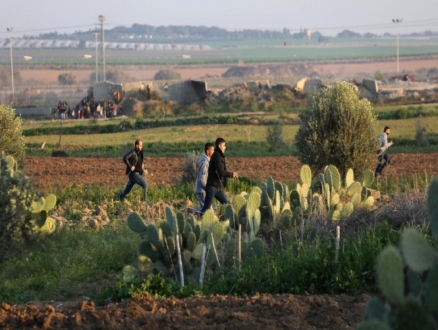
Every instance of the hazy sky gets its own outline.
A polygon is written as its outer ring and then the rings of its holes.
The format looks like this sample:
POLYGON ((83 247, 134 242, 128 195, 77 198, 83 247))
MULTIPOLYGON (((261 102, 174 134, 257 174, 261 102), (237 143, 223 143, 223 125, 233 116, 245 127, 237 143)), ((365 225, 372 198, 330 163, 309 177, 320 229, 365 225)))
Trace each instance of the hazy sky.
POLYGON ((390 32, 395 33, 395 24, 391 23, 393 18, 402 18, 404 23, 398 24, 401 32, 412 32, 428 30, 438 31, 438 1, 432 0, 301 0, 132 0, 0 0, 0 39, 8 36, 7 27, 13 27, 15 37, 20 37, 24 34, 35 35, 44 32, 57 31, 61 33, 93 29, 99 15, 105 16, 108 29, 117 26, 130 26, 134 23, 153 25, 195 25, 215 26, 231 30, 255 29, 281 30, 286 27, 293 32, 303 28, 320 31, 326 35, 334 35, 346 28, 362 33, 367 32, 377 33, 390 32))

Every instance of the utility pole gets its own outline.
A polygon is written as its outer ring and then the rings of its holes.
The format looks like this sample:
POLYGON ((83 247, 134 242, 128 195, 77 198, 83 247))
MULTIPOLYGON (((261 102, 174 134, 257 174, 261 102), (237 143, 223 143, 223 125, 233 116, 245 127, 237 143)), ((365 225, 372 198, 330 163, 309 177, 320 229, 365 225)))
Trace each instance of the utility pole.
POLYGON ((13 28, 11 27, 6 29, 9 33, 10 45, 10 56, 11 70, 11 74, 12 92, 12 103, 14 103, 15 96, 14 85, 14 78, 13 65, 13 61, 12 44, 12 32, 13 28))
POLYGON ((396 43, 397 47, 397 77, 399 77, 399 34, 398 23, 402 23, 403 19, 393 19, 392 21, 397 24, 397 32, 396 30, 397 35, 397 39, 396 43))
POLYGON ((105 19, 106 18, 102 15, 99 15, 98 18, 101 24, 101 47, 102 65, 102 81, 106 81, 105 64, 105 53, 104 34, 104 30, 103 26, 105 19))
POLYGON ((95 82, 97 82, 99 81, 98 76, 98 46, 97 41, 98 31, 96 30, 94 30, 93 33, 95 37, 95 82))

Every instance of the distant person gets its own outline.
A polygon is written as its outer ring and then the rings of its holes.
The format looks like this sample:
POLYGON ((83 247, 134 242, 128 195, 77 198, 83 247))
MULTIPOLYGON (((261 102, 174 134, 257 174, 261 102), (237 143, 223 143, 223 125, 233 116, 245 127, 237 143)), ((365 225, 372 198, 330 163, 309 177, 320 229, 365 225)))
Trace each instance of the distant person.
POLYGON ((151 90, 148 84, 146 88, 147 92, 147 99, 150 100, 151 96, 151 90))
POLYGON ((208 175, 208 171, 210 160, 214 152, 214 145, 211 143, 206 143, 204 149, 204 154, 202 154, 198 162, 198 167, 196 181, 194 191, 199 202, 201 211, 203 207, 206 195, 206 188, 208 175))
POLYGON ((379 162, 375 171, 375 177, 377 178, 378 175, 382 175, 382 172, 385 167, 391 163, 391 161, 386 151, 389 147, 393 145, 393 142, 388 142, 388 136, 390 133, 390 127, 386 126, 385 126, 383 132, 379 135, 378 139, 379 141, 379 148, 377 152, 378 156, 378 162, 379 162))
POLYGON ((238 178, 238 172, 233 172, 227 171, 227 168, 224 155, 226 148, 226 143, 224 139, 220 137, 216 139, 215 146, 215 150, 210 160, 208 171, 208 174, 206 190, 206 196, 203 207, 201 211, 201 216, 206 210, 210 209, 214 198, 215 198, 222 204, 229 204, 230 202, 225 194, 224 189, 226 186, 226 182, 227 178, 238 178))
POLYGON ((123 157, 123 161, 126 165, 126 173, 128 176, 128 182, 124 190, 120 193, 119 198, 120 201, 123 201, 125 197, 131 190, 135 184, 138 184, 143 190, 142 200, 145 201, 147 192, 147 185, 146 181, 142 176, 144 169, 144 159, 142 147, 142 142, 139 138, 135 142, 135 148, 131 150, 123 157))

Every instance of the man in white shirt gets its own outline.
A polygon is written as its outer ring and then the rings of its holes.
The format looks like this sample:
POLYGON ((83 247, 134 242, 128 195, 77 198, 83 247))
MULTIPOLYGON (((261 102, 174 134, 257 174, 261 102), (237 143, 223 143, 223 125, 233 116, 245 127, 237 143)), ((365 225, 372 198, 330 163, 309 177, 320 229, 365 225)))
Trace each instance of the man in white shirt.
POLYGON ((382 172, 385 167, 391 163, 391 161, 386 151, 389 147, 393 145, 393 142, 388 142, 388 136, 390 133, 390 128, 386 125, 383 131, 379 136, 378 138, 379 142, 379 148, 377 152, 378 156, 378 160, 379 162, 375 171, 375 175, 376 179, 379 174, 382 175, 382 172))

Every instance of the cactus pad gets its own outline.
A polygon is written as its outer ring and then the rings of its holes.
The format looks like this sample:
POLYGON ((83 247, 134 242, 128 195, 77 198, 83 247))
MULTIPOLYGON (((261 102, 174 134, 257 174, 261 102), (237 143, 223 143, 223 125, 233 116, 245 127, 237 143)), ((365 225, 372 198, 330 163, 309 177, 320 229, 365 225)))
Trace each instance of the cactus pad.
POLYGON ((346 173, 345 180, 345 187, 348 188, 354 181, 354 173, 353 169, 349 168, 346 173))
POLYGON ((272 177, 270 175, 267 179, 267 192, 270 199, 274 199, 275 193, 275 183, 272 177))
POLYGON ((300 177, 301 181, 304 185, 305 182, 309 187, 311 185, 312 175, 311 168, 307 165, 303 165, 301 168, 300 173, 300 177))
POLYGON ((173 233, 176 234, 177 232, 177 221, 175 215, 172 210, 168 205, 165 210, 167 223, 168 223, 173 233))
POLYGON ((438 237, 438 178, 434 178, 436 179, 433 179, 429 186, 428 190, 427 199, 427 205, 431 228, 437 239, 438 237))
POLYGON ((139 254, 142 255, 146 256, 151 259, 149 260, 155 261, 159 259, 160 255, 159 251, 147 240, 143 240, 139 245, 139 254))
POLYGON ((377 263, 377 276, 378 284, 385 297, 392 303, 399 305, 403 303, 404 299, 404 286, 403 263, 401 256, 398 250, 392 246, 388 246, 379 255, 377 263))
POLYGON ((403 232, 401 239, 401 247, 404 258, 409 267, 415 272, 420 273, 429 269, 438 261, 438 252, 419 232, 414 229, 408 229, 403 232))
POLYGON ((363 177, 362 186, 365 187, 370 187, 371 185, 374 181, 374 175, 373 171, 372 171, 368 169, 364 172, 363 177))
POLYGON ((147 229, 147 227, 143 220, 137 212, 131 212, 128 216, 127 221, 128 227, 133 231, 137 233, 142 233, 146 231, 147 229))

